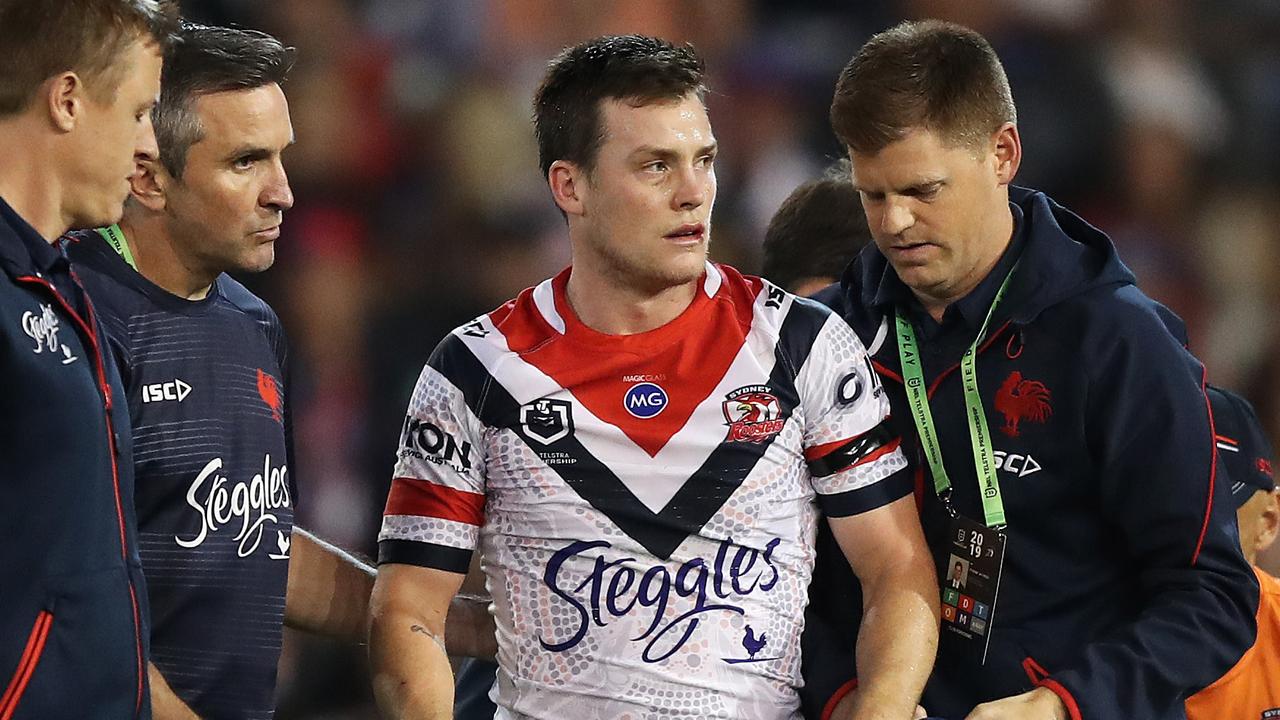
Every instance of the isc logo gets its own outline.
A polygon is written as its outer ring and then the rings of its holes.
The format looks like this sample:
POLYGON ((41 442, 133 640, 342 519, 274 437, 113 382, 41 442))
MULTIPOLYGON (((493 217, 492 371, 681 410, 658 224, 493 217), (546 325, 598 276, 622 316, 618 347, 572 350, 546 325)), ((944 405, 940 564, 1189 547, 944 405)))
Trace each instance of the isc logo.
POLYGON ((997 469, 1001 469, 1018 477, 1024 477, 1039 471, 1043 468, 1031 455, 1011 454, 996 449, 993 454, 996 462, 997 469))
POLYGON ((646 419, 654 417, 661 413, 668 404, 668 397, 664 390, 659 386, 653 383, 641 383, 631 387, 624 396, 624 406, 629 413, 637 418, 646 419))
POLYGON ((193 388, 178 378, 171 381, 162 383, 147 384, 142 387, 142 402, 147 403, 166 401, 174 401, 181 402, 188 396, 193 388))

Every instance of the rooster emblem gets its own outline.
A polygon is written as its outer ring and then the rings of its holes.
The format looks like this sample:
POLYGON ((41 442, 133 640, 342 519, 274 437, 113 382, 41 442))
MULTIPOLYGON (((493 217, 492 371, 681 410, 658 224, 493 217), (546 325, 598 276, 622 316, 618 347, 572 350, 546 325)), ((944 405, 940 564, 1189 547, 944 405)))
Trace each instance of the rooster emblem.
POLYGON ((261 398, 272 411, 273 418, 278 422, 282 422, 283 401, 278 386, 274 377, 258 368, 257 373, 257 387, 261 398))
POLYGON ((763 633, 756 639, 754 632, 750 625, 746 625, 745 634, 742 643, 744 649, 748 652, 748 656, 753 659, 767 644, 767 633, 763 633))
POLYGON ((1000 428, 1007 436, 1015 438, 1019 436, 1019 422, 1024 420, 1044 424, 1052 414, 1051 393, 1042 382, 1031 380, 1024 380, 1020 371, 1013 371, 997 391, 995 398, 995 408, 1005 416, 1005 424, 1000 428))

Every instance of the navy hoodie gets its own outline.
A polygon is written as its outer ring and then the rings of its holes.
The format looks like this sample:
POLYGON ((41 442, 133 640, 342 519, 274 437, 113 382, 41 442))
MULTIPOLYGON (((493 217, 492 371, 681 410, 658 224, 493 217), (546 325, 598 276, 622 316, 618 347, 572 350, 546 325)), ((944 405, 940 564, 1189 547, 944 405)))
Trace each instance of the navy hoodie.
MULTIPOLYGON (((1106 236, 1039 192, 1012 188, 1011 205, 1017 228, 1014 241, 994 271, 969 296, 953 304, 938 331, 874 245, 866 248, 844 273, 840 298, 822 297, 842 312, 871 352, 884 381, 907 454, 915 470, 923 527, 936 555, 947 545, 948 515, 936 497, 905 397, 892 318, 896 306, 907 307, 916 327, 931 406, 959 513, 980 521, 983 516, 957 365, 1010 267, 1017 268, 977 357, 978 382, 991 432, 1008 522, 1008 543, 987 662, 976 666, 941 652, 922 701, 932 716, 960 719, 980 703, 1046 686, 1062 698, 1071 718, 1089 720, 1162 720, 1183 717, 1182 700, 1228 671, 1254 640, 1258 585, 1240 552, 1229 485, 1216 477, 1212 423, 1204 388, 1204 369, 1184 347, 1185 330, 1176 316, 1140 292, 1106 236)), ((842 642, 809 662, 811 692, 830 693, 849 677, 839 669, 853 666, 851 644, 842 642)), ((815 603, 812 628, 853 636, 857 613, 824 610, 815 603)), ((844 591, 850 579, 847 567, 825 558, 828 572, 814 575, 813 595, 844 591)))
POLYGON ((136 543, 129 420, 118 374, 89 301, 71 274, 65 257, 0 199, 0 377, 4 377, 0 401, 0 611, 0 717, 8 720, 115 719, 151 717, 146 681, 147 607, 136 543))

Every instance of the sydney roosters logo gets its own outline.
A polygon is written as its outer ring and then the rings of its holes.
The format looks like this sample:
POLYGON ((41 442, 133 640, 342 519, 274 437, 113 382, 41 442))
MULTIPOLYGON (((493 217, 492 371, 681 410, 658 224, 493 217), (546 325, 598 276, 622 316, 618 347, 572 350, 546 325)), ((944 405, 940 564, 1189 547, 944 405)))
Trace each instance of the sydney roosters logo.
POLYGON ((1257 458, 1255 464, 1258 471, 1268 477, 1274 477, 1272 462, 1266 458, 1257 458))
POLYGON ((1024 380, 1020 371, 1013 371, 997 391, 995 398, 995 408, 1005 416, 1005 422, 1001 429, 1007 436, 1015 438, 1020 435, 1019 426, 1020 420, 1044 424, 1052 414, 1051 393, 1043 383, 1035 380, 1024 380))
POLYGON ((729 427, 727 442, 743 441, 761 443, 776 435, 782 430, 786 420, 783 416, 778 398, 764 385, 754 385, 740 388, 728 394, 722 406, 726 422, 729 427))
POLYGON ((282 396, 275 378, 262 370, 257 369, 257 386, 260 397, 271 410, 273 418, 278 422, 282 422, 283 402, 282 396))

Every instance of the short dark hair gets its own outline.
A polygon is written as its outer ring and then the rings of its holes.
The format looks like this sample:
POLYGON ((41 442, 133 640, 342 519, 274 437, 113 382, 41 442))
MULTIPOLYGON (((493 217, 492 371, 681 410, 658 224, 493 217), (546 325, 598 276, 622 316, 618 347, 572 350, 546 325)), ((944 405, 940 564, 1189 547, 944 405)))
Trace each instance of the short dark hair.
POLYGON ((535 95, 534 118, 541 169, 545 177, 556 160, 568 160, 591 171, 602 139, 600 102, 607 99, 626 100, 638 105, 667 100, 678 100, 693 92, 702 100, 706 90, 703 83, 704 63, 691 45, 675 46, 666 40, 638 35, 600 37, 566 49, 550 62, 545 76, 535 95))
POLYGON ((89 90, 94 98, 111 99, 118 88, 125 68, 117 66, 120 54, 136 40, 148 38, 162 47, 167 44, 177 21, 177 8, 171 0, 0 0, 0 117, 20 113, 28 107, 41 84, 51 77, 67 71, 75 71, 91 86, 89 90))
POLYGON ((173 177, 181 179, 189 149, 202 138, 203 129, 193 108, 194 101, 201 95, 237 90, 248 90, 272 84, 283 84, 293 64, 295 51, 270 35, 256 30, 202 25, 183 21, 176 40, 165 53, 159 103, 152 109, 152 119, 162 164, 173 177))
POLYGON ((837 84, 830 112, 831 124, 839 140, 855 153, 874 154, 918 127, 933 131, 952 146, 975 147, 1007 122, 1016 123, 1016 110, 1004 69, 992 47, 982 35, 961 25, 934 20, 901 23, 872 37, 843 69, 837 84))
POLYGON ((859 195, 852 185, 848 160, 841 160, 831 167, 823 178, 801 184, 787 197, 769 222, 765 235, 762 275, 787 291, 796 291, 799 281, 811 278, 839 278, 845 267, 872 238, 859 195))

